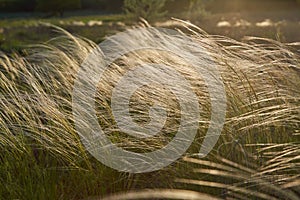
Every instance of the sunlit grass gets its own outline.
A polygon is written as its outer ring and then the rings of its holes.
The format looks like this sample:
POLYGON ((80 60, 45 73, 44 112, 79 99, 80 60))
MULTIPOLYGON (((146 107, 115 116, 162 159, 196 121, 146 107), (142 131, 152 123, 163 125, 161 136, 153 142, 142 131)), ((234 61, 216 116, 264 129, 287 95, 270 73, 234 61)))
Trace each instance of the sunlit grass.
MULTIPOLYGON (((191 24, 183 23, 185 33, 192 36, 194 41, 209 52, 219 66, 226 89, 227 99, 227 116, 224 129, 217 145, 206 159, 192 158, 200 146, 209 122, 210 105, 207 98, 207 90, 202 80, 194 74, 189 64, 168 53, 149 52, 145 51, 127 55, 111 66, 105 75, 104 82, 99 85, 96 100, 98 107, 98 117, 100 122, 114 141, 129 149, 136 148, 151 150, 161 147, 163 140, 171 135, 163 135, 150 141, 139 141, 124 137, 117 130, 111 114, 109 98, 113 84, 128 69, 137 63, 147 62, 168 64, 181 72, 190 81, 202 107, 203 121, 199 122, 199 134, 184 159, 158 172, 142 175, 134 175, 117 172, 104 166, 86 152, 75 130, 72 111, 72 101, 73 83, 80 65, 96 44, 86 39, 77 37, 61 29, 61 37, 54 38, 46 44, 36 45, 26 51, 23 56, 1 54, 0 63, 0 153, 0 199, 82 199, 91 196, 102 196, 121 191, 144 188, 153 188, 158 187, 187 189, 186 194, 183 190, 146 192, 130 193, 124 196, 114 196, 110 199, 166 198, 181 199, 200 199, 208 195, 220 198, 295 199, 299 196, 299 169, 300 93, 300 67, 297 47, 262 38, 249 38, 241 43, 226 37, 209 35, 191 24)), ((179 108, 173 97, 163 89, 155 88, 162 93, 161 101, 171 107, 169 115, 175 118, 168 121, 165 131, 173 133, 176 129, 179 108)), ((147 120, 147 109, 152 99, 148 90, 138 93, 133 102, 134 108, 138 110, 140 123, 147 120)))

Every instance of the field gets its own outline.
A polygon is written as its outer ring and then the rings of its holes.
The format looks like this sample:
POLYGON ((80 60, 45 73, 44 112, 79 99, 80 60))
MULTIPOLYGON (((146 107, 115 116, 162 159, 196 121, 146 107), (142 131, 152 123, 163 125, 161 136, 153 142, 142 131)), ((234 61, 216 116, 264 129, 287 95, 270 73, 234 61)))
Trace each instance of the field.
MULTIPOLYGON (((132 26, 134 23, 121 14, 103 15, 97 15, 94 13, 89 13, 82 16, 73 16, 77 13, 71 13, 63 18, 54 18, 46 19, 34 17, 20 18, 18 15, 13 18, 4 19, 0 21, 0 50, 6 52, 10 52, 14 50, 20 51, 28 45, 45 42, 58 35, 52 29, 46 26, 47 23, 59 26, 65 29, 73 34, 87 38, 96 43, 103 41, 105 37, 126 29, 132 26), (38 34, 32 34, 33 32, 38 34)), ((273 11, 265 12, 222 13, 212 14, 205 17, 195 17, 192 22, 210 34, 217 35, 224 35, 237 40, 241 40, 246 36, 254 36, 268 38, 283 42, 296 42, 300 41, 300 36, 299 32, 300 24, 299 10, 291 10, 293 11, 271 12, 273 11)), ((184 14, 171 15, 153 24, 157 26, 173 27, 177 24, 171 21, 171 17, 185 19, 184 14)))
MULTIPOLYGON (((219 13, 191 19, 189 23, 182 13, 172 17, 184 20, 172 19, 171 15, 150 24, 155 27, 162 27, 181 30, 184 36, 191 38, 195 49, 184 48, 171 39, 157 44, 157 38, 164 37, 159 34, 151 38, 151 32, 144 33, 149 37, 147 42, 162 48, 168 47, 171 52, 163 52, 156 50, 140 50, 135 53, 127 53, 113 62, 103 74, 102 80, 98 83, 94 98, 81 91, 83 103, 94 102, 97 120, 110 140, 119 147, 135 152, 148 152, 159 149, 172 140, 179 129, 182 116, 189 116, 190 112, 184 111, 175 93, 162 87, 158 83, 138 89, 130 99, 130 115, 138 125, 144 125, 150 123, 151 114, 154 104, 168 108, 166 122, 159 135, 140 140, 126 135, 118 126, 111 106, 113 89, 121 78, 136 65, 145 63, 162 64, 169 67, 160 71, 169 74, 168 68, 175 69, 190 83, 190 89, 194 93, 200 108, 200 119, 188 123, 197 123, 197 130, 195 139, 184 155, 171 164, 157 171, 141 173, 120 172, 102 164, 87 150, 85 144, 77 131, 74 116, 74 84, 84 61, 92 50, 107 37, 134 27, 150 27, 146 22, 136 23, 127 19, 125 14, 89 14, 80 16, 70 13, 63 18, 11 17, 0 21, 0 199, 293 199, 300 199, 300 51, 300 19, 299 10, 292 11, 268 12, 219 13), (181 58, 187 55, 198 55, 203 46, 211 57, 220 72, 226 97, 225 121, 220 138, 209 155, 201 159, 197 154, 208 130, 214 125, 211 121, 213 112, 222 113, 220 109, 213 108, 213 103, 209 101, 212 91, 218 91, 218 86, 206 85, 205 79, 197 74, 193 62, 194 57, 181 58), (181 53, 174 54, 175 49, 180 49, 181 53)), ((176 82, 176 89, 182 94, 189 94, 180 83, 176 82)), ((82 81, 91 84, 94 77, 82 77, 82 81)), ((183 102, 191 102, 192 96, 181 97, 183 102)), ((141 42, 128 40, 128 44, 133 43, 143 44, 144 38, 140 37, 141 42)), ((175 75, 171 75, 161 81, 176 80, 175 75)), ((209 72, 211 63, 203 59, 207 67, 209 72)), ((91 117, 88 112, 81 115, 91 117)), ((83 124, 81 128, 90 128, 83 124)))

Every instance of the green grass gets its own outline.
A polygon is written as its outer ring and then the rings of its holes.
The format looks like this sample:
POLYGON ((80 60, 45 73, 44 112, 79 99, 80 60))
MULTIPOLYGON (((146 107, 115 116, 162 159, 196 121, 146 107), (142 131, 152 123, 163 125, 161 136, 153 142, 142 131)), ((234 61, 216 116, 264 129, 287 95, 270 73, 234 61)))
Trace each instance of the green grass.
MULTIPOLYGON (((0 19, 0 50, 9 53, 16 51, 21 52, 22 49, 26 49, 26 46, 31 44, 44 42, 56 36, 51 30, 43 25, 43 23, 50 23, 62 27, 72 33, 89 39, 96 43, 100 43, 107 35, 111 35, 117 32, 125 29, 125 27, 117 22, 122 22, 129 26, 133 25, 132 21, 124 14, 99 15, 93 14, 92 15, 80 16, 68 16, 61 18, 57 17, 49 18, 32 17, 22 18, 16 18, 0 19), (91 27, 86 24, 91 20, 98 21, 102 21, 104 25, 91 27), (77 26, 72 23, 75 21, 85 23, 85 26, 77 26)), ((212 35, 225 35, 240 41, 246 36, 255 36, 274 39, 283 42, 295 42, 300 41, 300 37, 299 33, 300 25, 299 11, 296 10, 277 12, 253 12, 231 13, 223 13, 211 14, 204 17, 196 15, 191 21, 212 35), (249 27, 224 27, 220 28, 216 26, 218 22, 224 20, 228 21, 233 25, 240 19, 246 20, 253 25, 249 27), (274 23, 278 23, 277 25, 269 27, 258 27, 254 24, 262 21, 266 19, 271 19, 274 23)), ((161 19, 157 19, 163 21, 175 16, 180 18, 190 20, 185 13, 170 13, 169 15, 161 19)))
POLYGON ((20 18, 4 19, 0 20, 0 29, 2 29, 2 34, 0 31, 0 50, 7 52, 20 51, 26 48, 26 46, 36 43, 40 43, 45 42, 56 36, 55 33, 49 28, 44 24, 51 24, 63 27, 73 33, 90 39, 97 43, 101 42, 106 35, 112 34, 119 30, 123 30, 125 28, 117 24, 121 21, 124 21, 125 16, 121 14, 116 14, 112 15, 100 15, 80 16, 76 16, 60 18, 26 18, 24 19, 20 18), (95 21, 102 21, 104 25, 100 26, 88 26, 87 23, 92 20, 95 21), (73 24, 75 22, 82 22, 86 24, 85 26, 77 26, 73 24))
POLYGON ((105 22, 113 22, 120 21, 124 20, 125 15, 119 14, 114 14, 110 15, 97 15, 79 16, 61 17, 43 18, 39 18, 29 17, 24 19, 22 18, 0 19, 0 27, 11 28, 27 26, 34 26, 38 24, 36 23, 50 23, 55 25, 59 25, 61 20, 62 21, 66 23, 70 23, 74 21, 82 21, 86 23, 87 22, 91 20, 97 20, 105 22))

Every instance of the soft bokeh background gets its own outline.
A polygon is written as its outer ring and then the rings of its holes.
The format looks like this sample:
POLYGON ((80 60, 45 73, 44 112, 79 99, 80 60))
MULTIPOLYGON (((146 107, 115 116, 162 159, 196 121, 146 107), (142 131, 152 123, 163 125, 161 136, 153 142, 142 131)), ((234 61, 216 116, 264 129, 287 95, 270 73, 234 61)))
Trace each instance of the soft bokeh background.
POLYGON ((55 36, 55 32, 41 23, 49 23, 60 26, 70 32, 87 38, 97 43, 101 42, 106 36, 125 29, 139 21, 139 17, 147 19, 152 25, 165 27, 176 26, 176 22, 171 21, 171 17, 189 20, 211 34, 225 35, 238 40, 242 40, 246 36, 255 36, 271 38, 283 42, 291 42, 300 41, 300 0, 236 0, 165 0, 159 1, 111 0, 54 0, 50 1, 46 0, 0 0, 0 50, 5 52, 20 51, 30 44, 44 42, 55 36))

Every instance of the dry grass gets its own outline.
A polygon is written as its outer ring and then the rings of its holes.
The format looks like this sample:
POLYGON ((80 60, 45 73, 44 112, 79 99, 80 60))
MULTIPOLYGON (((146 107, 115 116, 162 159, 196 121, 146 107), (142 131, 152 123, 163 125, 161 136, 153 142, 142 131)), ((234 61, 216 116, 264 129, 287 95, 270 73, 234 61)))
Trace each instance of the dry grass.
MULTIPOLYGON (((196 159, 191 156, 197 152, 209 124, 211 110, 206 86, 202 79, 194 73, 190 63, 168 53, 140 51, 134 54, 129 54, 116 61, 106 72, 98 87, 96 101, 98 108, 97 113, 99 121, 110 138, 120 146, 137 151, 149 151, 159 148, 170 140, 177 129, 180 112, 176 99, 165 88, 155 87, 159 94, 152 96, 153 87, 147 87, 136 93, 132 100, 132 108, 136 113, 133 118, 139 123, 147 123, 147 117, 153 98, 168 107, 168 119, 161 134, 149 140, 140 141, 123 135, 115 124, 110 108, 111 91, 114 85, 126 71, 138 63, 148 62, 153 63, 161 63, 173 67, 181 73, 189 80, 202 108, 197 138, 182 162, 192 173, 187 173, 175 165, 164 170, 176 171, 176 177, 168 178, 184 184, 179 186, 195 191, 179 192, 141 191, 137 193, 128 193, 124 197, 116 196, 109 199, 163 198, 188 199, 200 199, 205 195, 211 195, 219 198, 238 199, 299 199, 299 178, 300 84, 300 67, 297 47, 262 38, 249 38, 243 43, 225 37, 208 35, 196 26, 183 22, 184 33, 192 37, 194 42, 205 48, 215 60, 221 72, 227 94, 227 113, 225 126, 216 147, 206 159, 196 159)), ((118 191, 149 187, 147 181, 138 186, 130 183, 137 181, 130 175, 115 172, 96 162, 86 151, 75 130, 72 109, 72 96, 74 80, 82 62, 96 45, 86 39, 76 37, 57 27, 63 36, 52 40, 45 44, 34 46, 28 50, 25 56, 1 54, 0 63, 0 136, 1 166, 0 181, 3 185, 0 190, 0 198, 39 199, 43 198, 58 199, 74 199, 85 198, 89 196, 109 194, 118 191), (117 180, 119 184, 107 184, 104 180, 117 180), (36 177, 43 182, 34 182, 36 177)), ((177 187, 177 183, 166 187, 177 187)))

